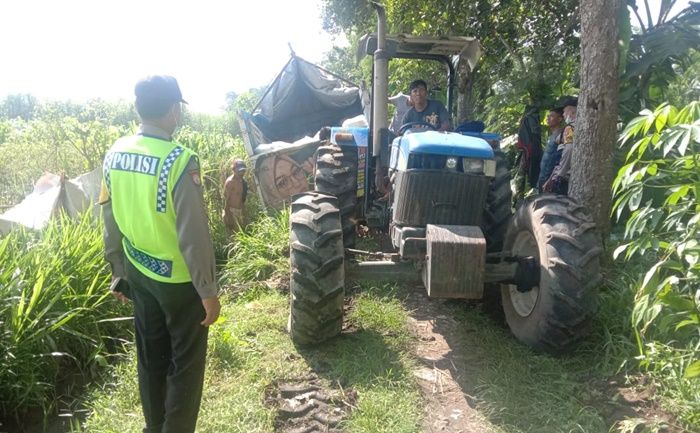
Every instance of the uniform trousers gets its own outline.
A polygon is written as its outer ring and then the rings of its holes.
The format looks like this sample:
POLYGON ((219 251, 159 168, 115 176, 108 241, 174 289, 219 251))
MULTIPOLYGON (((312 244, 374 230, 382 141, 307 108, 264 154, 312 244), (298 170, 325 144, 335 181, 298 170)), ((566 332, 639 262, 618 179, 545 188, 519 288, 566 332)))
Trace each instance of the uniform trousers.
POLYGON ((133 301, 135 322, 139 389, 146 426, 143 433, 194 433, 202 394, 207 344, 208 328, 200 324, 206 315, 199 296, 191 282, 183 283, 165 283, 147 278, 126 259, 126 279, 129 284, 129 296, 133 301))

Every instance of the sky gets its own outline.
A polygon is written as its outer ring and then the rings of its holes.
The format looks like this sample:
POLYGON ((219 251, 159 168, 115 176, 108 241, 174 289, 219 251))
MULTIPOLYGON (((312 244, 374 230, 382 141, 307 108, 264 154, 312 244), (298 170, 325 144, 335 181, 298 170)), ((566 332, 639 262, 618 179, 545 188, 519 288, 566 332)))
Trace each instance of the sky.
POLYGON ((177 77, 184 96, 193 111, 215 112, 224 104, 226 92, 240 92, 270 83, 289 58, 289 42, 298 55, 316 63, 332 45, 332 37, 322 30, 320 0, 203 0, 193 1, 165 0, 1 0, 0 5, 0 38, 3 47, 0 59, 0 99, 11 93, 30 93, 42 99, 69 99, 79 102, 91 98, 133 100, 133 85, 141 77, 152 74, 168 74, 177 77))
MULTIPOLYGON (((227 91, 240 92, 270 83, 289 58, 289 42, 298 55, 317 63, 333 44, 333 37, 322 30, 320 0, 119 0, 0 0, 0 39, 3 47, 0 59, 0 99, 11 93, 30 93, 42 99, 68 99, 78 102, 92 98, 133 100, 133 85, 139 78, 151 74, 170 74, 178 79, 184 96, 193 111, 217 113, 223 105, 227 91)), ((652 12, 657 11, 660 0, 650 0, 652 12)), ((677 10, 686 6, 689 0, 678 0, 677 10)), ((348 43, 342 38, 334 41, 339 44, 348 43)))

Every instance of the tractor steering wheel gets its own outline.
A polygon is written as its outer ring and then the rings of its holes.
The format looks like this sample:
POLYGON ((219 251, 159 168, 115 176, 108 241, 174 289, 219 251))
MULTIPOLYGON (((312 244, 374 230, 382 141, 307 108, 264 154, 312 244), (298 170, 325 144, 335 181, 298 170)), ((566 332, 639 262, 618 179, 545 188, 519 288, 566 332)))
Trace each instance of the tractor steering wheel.
POLYGON ((409 122, 401 126, 398 131, 399 135, 403 135, 407 130, 415 126, 424 126, 429 128, 434 131, 438 131, 436 127, 430 123, 422 121, 415 121, 413 122, 409 122))

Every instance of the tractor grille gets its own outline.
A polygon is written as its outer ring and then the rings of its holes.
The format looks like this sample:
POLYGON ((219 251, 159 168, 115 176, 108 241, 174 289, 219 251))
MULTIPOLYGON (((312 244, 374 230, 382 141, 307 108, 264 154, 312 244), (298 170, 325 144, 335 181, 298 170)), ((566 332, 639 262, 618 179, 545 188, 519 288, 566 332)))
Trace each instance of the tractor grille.
POLYGON ((429 224, 454 225, 480 225, 485 202, 490 185, 491 178, 443 170, 409 170, 396 173, 393 219, 395 224, 405 226, 425 226, 429 224))

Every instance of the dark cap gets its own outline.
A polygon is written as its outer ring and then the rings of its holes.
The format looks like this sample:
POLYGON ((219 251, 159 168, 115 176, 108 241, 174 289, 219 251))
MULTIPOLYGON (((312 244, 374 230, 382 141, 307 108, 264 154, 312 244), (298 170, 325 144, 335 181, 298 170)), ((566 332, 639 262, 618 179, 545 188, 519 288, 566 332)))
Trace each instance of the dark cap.
POLYGON ((563 107, 558 106, 554 106, 550 108, 549 111, 558 113, 559 115, 563 115, 563 107))
POLYGON ((244 161, 240 159, 236 159, 233 165, 234 171, 237 172, 241 172, 246 170, 247 169, 246 165, 244 161))
POLYGON ((578 102, 578 98, 573 96, 565 96, 561 98, 560 98, 558 102, 556 104, 554 108, 555 109, 562 109, 566 107, 567 106, 572 106, 576 107, 578 102))
POLYGON ((140 80, 135 87, 135 94, 137 101, 141 100, 146 101, 154 101, 165 103, 172 103, 181 102, 187 104, 187 102, 182 98, 182 94, 176 79, 174 77, 165 75, 152 75, 140 80))

